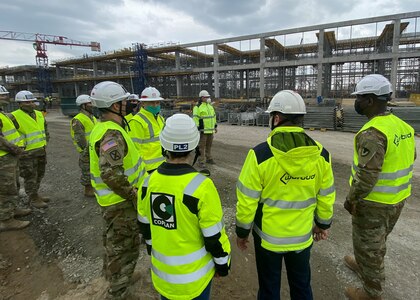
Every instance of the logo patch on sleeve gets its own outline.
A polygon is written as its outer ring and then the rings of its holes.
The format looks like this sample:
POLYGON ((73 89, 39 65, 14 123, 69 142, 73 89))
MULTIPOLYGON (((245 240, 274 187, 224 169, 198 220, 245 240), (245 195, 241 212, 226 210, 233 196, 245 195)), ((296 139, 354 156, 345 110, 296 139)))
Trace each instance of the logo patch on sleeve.
POLYGON ((160 226, 166 229, 172 230, 177 228, 176 224, 175 203, 175 196, 173 195, 158 193, 151 193, 151 199, 152 221, 153 225, 160 226))

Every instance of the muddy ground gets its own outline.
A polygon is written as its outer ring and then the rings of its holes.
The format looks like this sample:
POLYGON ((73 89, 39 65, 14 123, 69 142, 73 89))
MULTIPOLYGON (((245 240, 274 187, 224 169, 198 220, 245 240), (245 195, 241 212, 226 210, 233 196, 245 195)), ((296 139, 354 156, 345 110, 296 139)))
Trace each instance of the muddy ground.
MULTIPOLYGON (((103 299, 106 283, 101 275, 103 249, 101 235, 103 223, 96 200, 84 197, 79 182, 78 158, 69 135, 69 118, 63 116, 57 111, 53 111, 47 116, 51 137, 48 149, 48 162, 46 175, 42 183, 41 193, 52 198, 49 209, 36 210, 26 218, 32 222, 26 230, 0 233, 0 299, 37 299, 41 300, 58 299, 103 299)), ((232 245, 232 272, 228 277, 214 279, 212 299, 255 299, 258 288, 253 247, 244 252, 238 250, 234 241, 235 184, 248 149, 264 140, 269 132, 268 128, 220 125, 214 142, 213 153, 217 164, 209 169, 220 194, 225 212, 225 221, 232 245)), ((324 144, 332 154, 337 193, 334 221, 328 240, 314 244, 312 251, 312 284, 315 299, 344 299, 343 288, 350 285, 361 286, 358 278, 342 264, 343 256, 352 252, 351 235, 351 218, 342 206, 348 189, 353 133, 311 131, 310 135, 324 144)), ((396 227, 388 240, 388 250, 385 261, 386 269, 385 299, 419 299, 420 291, 420 182, 420 164, 417 163, 413 185, 413 194, 408 202, 396 227)), ((153 288, 149 274, 150 261, 142 246, 131 291, 135 299, 160 299, 153 288)), ((289 299, 285 272, 282 281, 282 295, 284 299, 289 299)), ((22 204, 28 201, 25 192, 20 190, 22 204)), ((417 149, 420 149, 420 139, 417 137, 417 149)))

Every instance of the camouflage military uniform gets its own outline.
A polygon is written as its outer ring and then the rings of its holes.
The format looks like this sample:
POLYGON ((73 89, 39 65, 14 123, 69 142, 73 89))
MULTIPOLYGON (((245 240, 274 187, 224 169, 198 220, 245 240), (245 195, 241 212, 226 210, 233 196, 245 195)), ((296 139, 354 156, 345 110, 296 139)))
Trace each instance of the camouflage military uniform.
MULTIPOLYGON (((85 129, 82 123, 76 119, 72 119, 72 126, 74 133, 74 139, 77 144, 83 151, 79 155, 79 166, 81 170, 81 174, 80 183, 84 186, 90 186, 90 177, 89 154, 89 150, 86 139, 85 129)), ((88 117, 92 119, 92 117, 85 113, 88 117)))
MULTIPOLYGON (((18 187, 17 183, 18 179, 18 159, 17 154, 21 152, 18 147, 11 143, 5 139, 2 132, 3 125, 0 119, 0 149, 9 152, 9 153, 3 156, 0 156, 0 221, 4 221, 13 218, 18 199, 18 187)), ((0 114, 2 114, 1 109, 0 114)))
POLYGON ((382 285, 385 279, 384 262, 384 258, 386 251, 386 240, 397 222, 405 202, 405 200, 393 205, 383 204, 371 201, 363 200, 372 190, 378 180, 386 152, 387 139, 385 135, 372 127, 356 135, 356 148, 358 155, 358 171, 354 174, 353 182, 346 200, 355 207, 355 211, 352 216, 353 238, 353 245, 356 262, 359 266, 364 288, 370 296, 375 297, 382 295, 382 285))
POLYGON ((120 132, 110 129, 94 147, 99 155, 99 162, 101 173, 101 178, 108 186, 114 192, 123 198, 129 200, 113 205, 102 207, 102 214, 105 221, 105 230, 103 234, 103 243, 105 248, 104 267, 105 278, 110 282, 110 288, 108 292, 108 297, 112 299, 124 299, 132 275, 139 255, 139 247, 140 243, 136 209, 134 208, 133 203, 135 203, 137 195, 136 191, 130 184, 124 174, 123 163, 123 159, 127 154, 127 147, 123 137, 120 132), (109 142, 114 142, 115 146, 109 148, 109 142))
MULTIPOLYGON (((45 174, 46 165, 47 161, 46 156, 46 151, 45 147, 43 147, 24 152, 19 158, 19 174, 24 180, 24 185, 26 194, 32 199, 37 198, 41 180, 42 180, 45 174)), ((14 124, 17 130, 19 129, 19 125, 15 117, 11 114, 10 118, 14 124)), ((49 140, 49 134, 47 126, 47 122, 45 120, 45 131, 47 143, 49 140)), ((32 118, 36 118, 34 112, 28 113, 32 118)))

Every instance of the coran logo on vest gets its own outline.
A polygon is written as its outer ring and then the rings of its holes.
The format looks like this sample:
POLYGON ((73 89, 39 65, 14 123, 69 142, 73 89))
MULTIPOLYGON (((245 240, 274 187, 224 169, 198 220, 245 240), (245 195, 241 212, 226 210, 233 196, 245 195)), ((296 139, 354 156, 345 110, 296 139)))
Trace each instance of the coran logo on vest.
POLYGON ((399 136, 395 134, 394 139, 394 144, 398 147, 401 140, 408 139, 406 138, 411 138, 412 136, 411 132, 407 134, 402 134, 399 136))
POLYGON ((292 179, 301 180, 311 180, 315 178, 316 174, 309 175, 300 177, 294 177, 290 175, 287 172, 281 176, 280 181, 286 184, 292 179))
POLYGON ((154 225, 163 227, 167 229, 177 229, 176 222, 175 208, 174 204, 175 200, 175 196, 173 195, 158 193, 151 193, 152 218, 152 219, 154 225))

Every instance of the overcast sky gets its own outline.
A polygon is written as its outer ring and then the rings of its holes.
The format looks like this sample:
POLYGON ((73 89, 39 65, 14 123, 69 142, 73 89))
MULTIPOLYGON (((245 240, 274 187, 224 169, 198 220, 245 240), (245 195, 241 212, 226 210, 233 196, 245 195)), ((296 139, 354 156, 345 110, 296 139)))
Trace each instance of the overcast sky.
MULTIPOLYGON (((135 42, 154 44, 165 42, 186 43, 250 34, 356 19, 416 11, 420 9, 420 0, 317 0, 208 0, 44 0, 0 0, 0 30, 57 35, 84 42, 96 41, 101 43, 102 51, 107 51, 129 47, 135 42)), ((21 42, 0 40, 0 67, 35 63, 35 50, 30 42, 21 42)), ((79 56, 90 51, 89 48, 48 45, 48 53, 51 64, 54 60, 79 56)))

